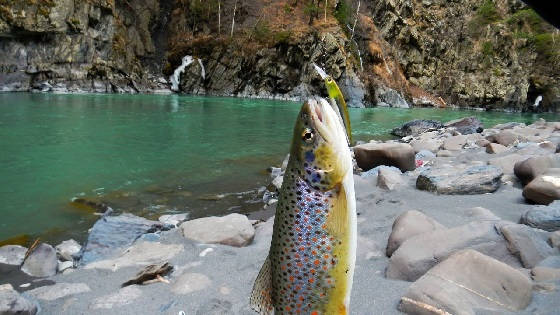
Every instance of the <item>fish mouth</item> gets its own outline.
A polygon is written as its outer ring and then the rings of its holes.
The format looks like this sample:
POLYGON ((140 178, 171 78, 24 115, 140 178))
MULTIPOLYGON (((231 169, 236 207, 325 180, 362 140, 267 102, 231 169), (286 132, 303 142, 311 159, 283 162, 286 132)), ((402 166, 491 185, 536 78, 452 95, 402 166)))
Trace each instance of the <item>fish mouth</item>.
POLYGON ((344 130, 338 130, 341 126, 337 126, 338 120, 337 115, 332 109, 329 103, 323 99, 319 98, 317 99, 311 99, 307 102, 309 107, 308 106, 308 111, 311 117, 313 124, 315 128, 319 134, 326 142, 331 143, 335 142, 339 133, 344 130))

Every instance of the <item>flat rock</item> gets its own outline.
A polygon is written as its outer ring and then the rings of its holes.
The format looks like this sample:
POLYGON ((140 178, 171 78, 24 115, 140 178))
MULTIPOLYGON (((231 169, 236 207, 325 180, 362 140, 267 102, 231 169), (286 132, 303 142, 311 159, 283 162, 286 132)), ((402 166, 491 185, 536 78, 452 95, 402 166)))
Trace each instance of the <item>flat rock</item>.
POLYGON ((246 216, 240 214, 235 213, 222 217, 209 217, 192 220, 182 223, 180 226, 185 237, 194 241, 207 244, 221 244, 240 247, 250 244, 254 237, 255 231, 252 225, 246 216))
POLYGON ((409 136, 415 136, 428 131, 442 128, 443 126, 441 122, 434 120, 422 120, 418 119, 420 120, 415 120, 407 122, 400 127, 393 129, 391 133, 394 135, 402 137, 409 136))
POLYGON ((58 244, 55 248, 60 259, 68 261, 78 260, 80 257, 80 255, 82 247, 79 243, 72 239, 61 242, 59 245, 58 244))
POLYGON ((547 206, 536 206, 524 213, 521 218, 520 222, 529 226, 543 230, 548 231, 560 231, 560 201, 556 201, 547 206))
POLYGON ((72 295, 74 295, 91 291, 90 287, 84 283, 57 283, 53 285, 40 287, 26 292, 26 293, 35 298, 41 300, 51 301, 72 295))
POLYGON ((503 156, 501 156, 489 159, 488 162, 489 165, 501 168, 504 174, 514 174, 514 166, 517 162, 525 160, 528 156, 517 154, 518 153, 514 153, 503 156))
POLYGON ((153 221, 127 213, 117 216, 104 216, 95 223, 90 232, 86 243, 80 263, 84 265, 94 261, 103 259, 109 257, 117 251, 132 244, 138 238, 145 233, 154 232, 163 228, 163 224, 157 221, 153 221))
POLYGON ((456 135, 458 136, 454 136, 447 138, 444 140, 442 148, 446 150, 453 151, 457 151, 462 150, 465 145, 467 141, 467 137, 463 135, 456 135))
POLYGON ((357 164, 362 170, 366 171, 380 165, 393 166, 398 168, 403 172, 415 170, 415 151, 409 144, 403 143, 367 143, 353 147, 354 154, 357 164))
POLYGON ((411 285, 407 293, 401 300, 399 310, 409 314, 470 314, 503 313, 511 311, 519 311, 525 309, 532 300, 532 283, 523 273, 493 258, 482 254, 474 250, 464 250, 454 254, 430 270, 418 280, 411 285))
POLYGON ((548 236, 547 232, 539 230, 520 224, 507 224, 500 227, 500 229, 505 238, 508 243, 508 248, 512 254, 517 255, 525 268, 533 268, 542 260, 551 255, 558 253, 557 250, 553 249, 547 242, 548 236))
POLYGON ((560 200, 560 169, 549 169, 546 173, 538 176, 532 181, 524 187, 523 191, 523 195, 526 199, 538 204, 547 205, 551 203, 555 200, 560 200))
POLYGON ((25 255, 27 251, 27 248, 17 245, 7 245, 0 247, 0 264, 17 265, 21 265, 24 259, 25 255))
POLYGON ((387 278, 414 281, 421 277, 425 272, 455 252, 464 249, 473 249, 495 258, 515 267, 520 267, 519 260, 509 252, 506 241, 497 231, 497 227, 500 223, 488 221, 476 221, 465 225, 443 230, 437 230, 421 234, 410 238, 404 241, 391 257, 386 272, 387 278))
POLYGON ((464 135, 471 134, 479 133, 483 131, 483 125, 481 121, 477 117, 471 116, 472 117, 467 117, 450 121, 444 124, 445 127, 453 127, 457 131, 464 135))
POLYGON ((122 249, 122 252, 115 253, 116 257, 113 259, 106 259, 92 262, 84 266, 85 269, 106 269, 115 271, 116 269, 132 266, 144 266, 163 262, 169 260, 185 249, 182 244, 163 244, 158 242, 146 241, 140 241, 126 249, 122 249))
POLYGON ((402 176, 400 171, 396 171, 388 168, 381 168, 378 173, 377 186, 383 189, 390 190, 394 190, 398 186, 403 184, 402 176))
POLYGON ((57 266, 57 262, 56 252, 54 248, 50 245, 44 243, 40 243, 31 253, 24 262, 22 266, 21 270, 27 274, 36 277, 46 277, 51 276, 56 274, 57 266))
POLYGON ((490 154, 497 154, 502 153, 508 150, 508 148, 500 144, 494 143, 488 143, 490 144, 486 145, 486 152, 490 154))
POLYGON ((32 315, 36 314, 38 310, 37 305, 33 303, 15 291, 11 285, 6 284, 4 285, 0 285, 0 314, 5 315, 17 314, 20 315, 32 315))
POLYGON ((532 157, 519 162, 515 163, 514 168, 514 173, 521 181, 525 185, 530 182, 538 176, 543 174, 547 172, 550 168, 560 168, 560 154, 553 154, 551 155, 532 157))
POLYGON ((499 188, 503 172, 499 168, 491 166, 473 166, 462 169, 455 167, 439 168, 437 169, 433 168, 422 172, 417 178, 416 185, 417 189, 435 192, 441 194, 477 194, 490 193, 495 191, 499 188))
POLYGON ((433 219, 418 211, 414 210, 410 210, 398 216, 395 220, 392 227, 392 231, 389 237, 386 250, 386 254, 389 258, 393 253, 404 241, 414 236, 424 233, 432 231, 445 229, 445 227, 433 219))
POLYGON ((202 290, 210 286, 212 282, 207 276, 199 273, 184 273, 175 280, 171 288, 171 291, 177 294, 189 294, 189 293, 202 290))
POLYGON ((132 303, 142 295, 142 291, 136 285, 132 285, 120 289, 117 292, 100 297, 93 301, 89 308, 94 309, 112 309, 116 307, 120 307, 132 303))

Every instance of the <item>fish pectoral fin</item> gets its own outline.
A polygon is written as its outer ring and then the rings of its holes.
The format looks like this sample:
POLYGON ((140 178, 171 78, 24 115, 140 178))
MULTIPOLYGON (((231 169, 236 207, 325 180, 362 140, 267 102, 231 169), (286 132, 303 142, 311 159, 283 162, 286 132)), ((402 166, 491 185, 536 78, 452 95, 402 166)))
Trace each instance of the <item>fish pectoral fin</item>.
POLYGON ((327 222, 327 227, 330 233, 335 236, 342 237, 348 228, 349 223, 348 208, 346 192, 344 185, 340 185, 339 193, 337 197, 334 201, 328 215, 327 222))
POLYGON ((272 300, 272 274, 271 263, 269 257, 267 257, 254 283, 252 291, 250 298, 250 305, 253 310, 262 315, 274 314, 274 306, 272 300))

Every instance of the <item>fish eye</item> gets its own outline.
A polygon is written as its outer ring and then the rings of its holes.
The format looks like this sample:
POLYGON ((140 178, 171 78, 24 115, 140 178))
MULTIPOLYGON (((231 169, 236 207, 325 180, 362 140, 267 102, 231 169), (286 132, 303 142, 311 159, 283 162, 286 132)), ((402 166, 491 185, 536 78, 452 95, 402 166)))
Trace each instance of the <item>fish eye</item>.
POLYGON ((307 128, 303 131, 302 135, 302 139, 307 143, 311 143, 313 141, 314 135, 313 131, 311 129, 307 128))

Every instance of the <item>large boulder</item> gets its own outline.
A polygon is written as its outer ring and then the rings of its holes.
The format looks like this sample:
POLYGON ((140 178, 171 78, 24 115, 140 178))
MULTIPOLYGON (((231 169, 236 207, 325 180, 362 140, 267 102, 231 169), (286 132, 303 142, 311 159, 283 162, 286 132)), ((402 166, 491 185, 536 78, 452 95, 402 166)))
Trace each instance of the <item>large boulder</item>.
POLYGON ((560 201, 555 201, 547 206, 536 206, 523 214, 521 218, 521 223, 525 224, 532 227, 547 231, 560 231, 560 201))
POLYGON ((454 120, 448 122, 443 125, 446 127, 452 127, 456 129, 460 133, 464 135, 468 134, 481 133, 484 129, 481 121, 476 117, 473 116, 454 120))
POLYGON ((25 260, 22 266, 21 270, 29 275, 36 277, 46 277, 51 276, 56 274, 57 268, 57 258, 55 249, 50 245, 44 243, 40 243, 28 256, 25 260))
POLYGON ((409 314, 472 314, 501 313, 524 310, 532 300, 532 284, 529 278, 519 271, 493 258, 482 254, 474 250, 465 250, 456 253, 440 263, 411 285, 408 291, 402 299, 398 309, 409 314))
POLYGON ((84 265, 94 261, 106 258, 117 252, 121 249, 129 246, 137 239, 145 233, 155 232, 164 228, 164 224, 160 222, 150 220, 127 213, 117 216, 104 216, 96 222, 90 231, 88 238, 83 250, 83 254, 81 258, 80 263, 84 265))
POLYGON ((245 246, 251 243, 255 234, 255 230, 248 218, 244 215, 235 213, 222 217, 209 217, 192 220, 184 222, 180 226, 185 237, 194 241, 207 244, 221 244, 239 247, 245 246))
POLYGON ((10 284, 4 284, 0 286, 0 314, 5 315, 32 315, 36 314, 38 310, 37 305, 33 303, 21 295, 16 291, 13 288, 10 284))
POLYGON ((404 241, 414 236, 424 233, 432 231, 445 229, 445 227, 433 219, 418 211, 414 210, 410 210, 398 216, 395 220, 392 227, 392 231, 389 237, 386 250, 386 254, 389 258, 393 253, 404 241))
POLYGON ((515 163, 514 170, 515 175, 521 180, 524 185, 528 184, 530 182, 538 176, 543 174, 551 168, 560 168, 560 154, 552 154, 552 155, 532 157, 522 161, 515 163))
POLYGON ((537 204, 547 205, 551 203, 555 200, 560 200, 560 169, 550 169, 544 174, 540 175, 524 187, 523 191, 523 195, 526 199, 531 201, 537 204))
POLYGON ((421 277, 428 270, 455 252, 464 249, 473 249, 502 261, 515 267, 520 267, 519 260, 509 252, 506 241, 499 232, 499 222, 485 221, 476 221, 468 224, 453 228, 423 233, 405 240, 401 245, 393 254, 390 259, 386 274, 388 278, 410 281, 414 281, 421 277))
POLYGON ((512 254, 517 255, 525 268, 532 268, 545 258, 558 252, 548 244, 548 233, 544 231, 535 229, 521 224, 507 224, 500 227, 500 229, 505 238, 508 243, 508 248, 512 254))
POLYGON ((417 189, 435 192, 441 194, 481 194, 493 192, 499 188, 503 173, 501 169, 491 166, 472 166, 464 168, 456 167, 451 167, 435 169, 429 169, 421 173, 417 178, 416 185, 417 189))
POLYGON ((354 154, 357 164, 362 170, 366 171, 380 165, 393 166, 398 168, 403 172, 415 170, 415 153, 413 148, 409 144, 401 143, 368 143, 360 145, 354 147, 354 154))
POLYGON ((504 130, 496 134, 488 136, 487 140, 494 143, 498 143, 507 147, 507 146, 511 146, 517 143, 525 141, 526 139, 518 134, 513 132, 509 130, 504 130))
POLYGON ((24 259, 26 252, 27 252, 27 248, 17 245, 7 245, 0 247, 0 264, 17 265, 21 265, 24 259))
POLYGON ((393 129, 391 133, 394 135, 402 137, 409 136, 415 136, 427 131, 439 129, 443 127, 442 123, 438 121, 434 120, 424 120, 418 119, 420 120, 415 120, 407 122, 400 127, 393 129))

